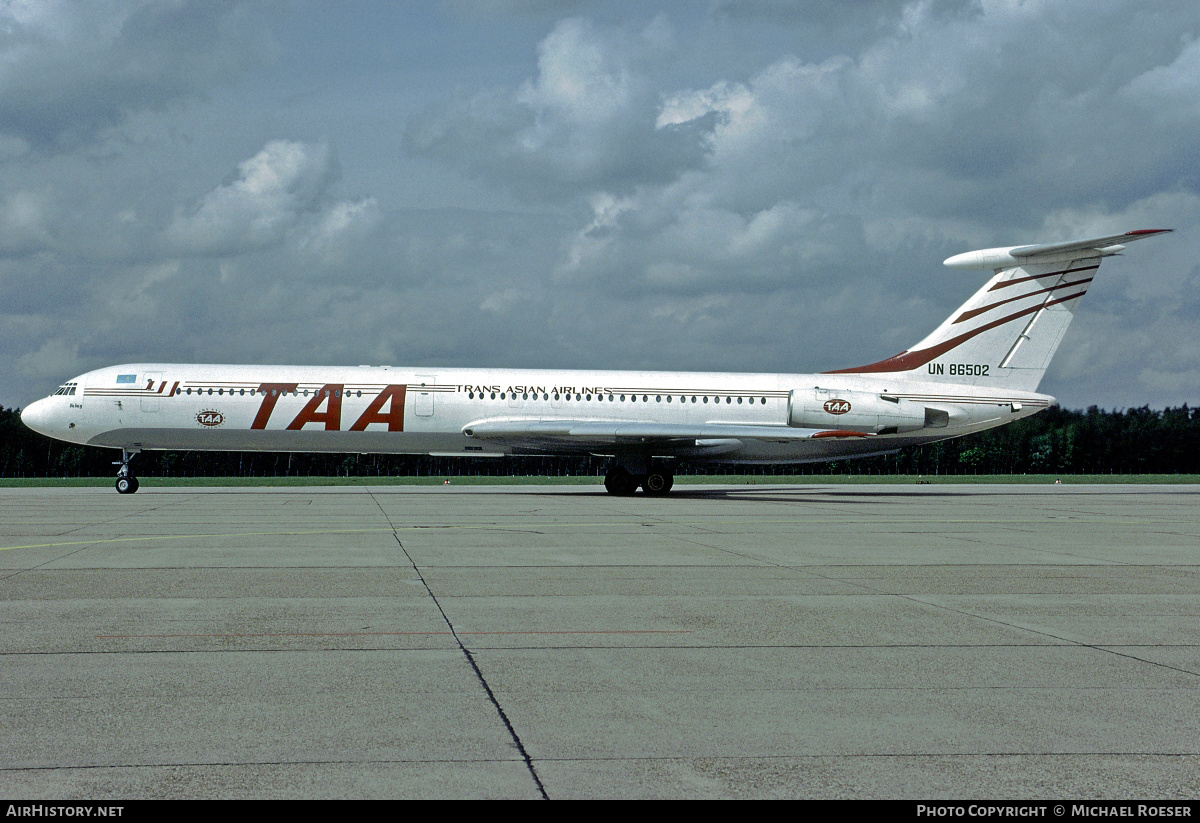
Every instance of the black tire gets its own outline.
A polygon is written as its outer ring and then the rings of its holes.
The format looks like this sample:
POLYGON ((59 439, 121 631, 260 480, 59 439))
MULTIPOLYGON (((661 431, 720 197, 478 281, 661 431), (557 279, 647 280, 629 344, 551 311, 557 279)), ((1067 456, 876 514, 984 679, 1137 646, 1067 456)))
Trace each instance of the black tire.
POLYGON ((138 485, 136 478, 127 476, 121 476, 116 479, 115 487, 118 493, 123 494, 132 494, 137 491, 138 485))
POLYGON ((623 468, 617 468, 607 472, 604 483, 606 490, 611 494, 621 496, 627 496, 633 494, 636 490, 638 486, 638 482, 623 468))
POLYGON ((673 475, 663 472, 651 472, 642 480, 641 485, 645 494, 653 496, 662 496, 667 494, 673 486, 673 475))

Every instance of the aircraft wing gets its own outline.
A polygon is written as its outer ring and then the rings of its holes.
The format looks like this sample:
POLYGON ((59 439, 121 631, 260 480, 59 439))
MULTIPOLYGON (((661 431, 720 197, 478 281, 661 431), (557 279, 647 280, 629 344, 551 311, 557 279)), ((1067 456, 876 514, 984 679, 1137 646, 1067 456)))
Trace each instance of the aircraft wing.
POLYGON ((615 445, 649 445, 668 450, 700 448, 735 441, 754 440, 781 443, 812 439, 875 436, 865 432, 763 425, 750 425, 718 423, 684 424, 646 422, 547 420, 481 420, 463 428, 467 436, 486 441, 531 448, 574 446, 580 450, 609 447, 615 445))

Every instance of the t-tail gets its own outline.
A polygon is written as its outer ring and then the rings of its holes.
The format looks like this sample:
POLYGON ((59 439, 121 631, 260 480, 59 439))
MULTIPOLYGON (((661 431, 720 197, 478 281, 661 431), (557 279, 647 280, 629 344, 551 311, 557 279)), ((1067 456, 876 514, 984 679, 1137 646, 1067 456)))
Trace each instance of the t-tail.
POLYGON ((958 269, 994 269, 995 274, 987 283, 928 336, 908 350, 878 363, 832 372, 845 374, 896 373, 926 380, 1035 391, 1075 312, 1104 258, 1121 252, 1127 243, 1171 230, 1153 229, 1071 242, 996 248, 968 252, 948 258, 944 265, 958 269))

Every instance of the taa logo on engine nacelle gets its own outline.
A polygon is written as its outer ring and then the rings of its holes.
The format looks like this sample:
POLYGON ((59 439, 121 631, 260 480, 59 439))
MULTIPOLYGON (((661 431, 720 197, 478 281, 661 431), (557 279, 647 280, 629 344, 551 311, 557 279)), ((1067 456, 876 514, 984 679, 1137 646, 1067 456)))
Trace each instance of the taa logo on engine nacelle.
POLYGON ((840 415, 851 411, 851 404, 847 401, 839 399, 832 399, 824 402, 823 407, 826 412, 835 415, 840 415))

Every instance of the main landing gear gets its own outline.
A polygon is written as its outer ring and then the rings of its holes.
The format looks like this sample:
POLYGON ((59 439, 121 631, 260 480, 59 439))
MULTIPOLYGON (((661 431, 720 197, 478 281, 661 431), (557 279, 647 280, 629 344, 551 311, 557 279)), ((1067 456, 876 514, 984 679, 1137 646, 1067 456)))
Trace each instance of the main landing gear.
POLYGON ((606 473, 604 484, 607 491, 611 494, 622 496, 628 496, 634 494, 640 485, 646 495, 657 496, 666 495, 671 489, 673 485, 673 474, 660 467, 651 467, 645 474, 638 474, 632 473, 623 466, 614 466, 606 473))
POLYGON ((140 452, 122 449, 122 457, 120 461, 114 461, 113 465, 120 465, 115 485, 117 492, 121 494, 132 494, 137 492, 140 484, 133 472, 131 465, 132 459, 140 452))

